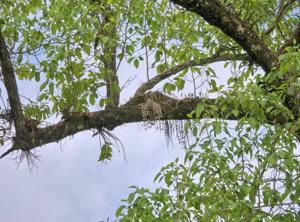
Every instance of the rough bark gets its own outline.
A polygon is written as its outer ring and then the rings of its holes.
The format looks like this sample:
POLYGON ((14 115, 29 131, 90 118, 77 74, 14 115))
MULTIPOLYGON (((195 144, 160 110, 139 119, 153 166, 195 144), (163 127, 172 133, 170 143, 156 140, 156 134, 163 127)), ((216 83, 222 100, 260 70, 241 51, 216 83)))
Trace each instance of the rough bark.
MULTIPOLYGON (((187 114, 194 110, 199 103, 202 103, 208 105, 212 105, 216 103, 216 99, 200 98, 187 98, 179 100, 165 96, 158 92, 147 94, 141 96, 135 97, 125 104, 119 107, 111 108, 102 111, 83 113, 71 113, 64 119, 58 123, 44 128, 37 128, 31 133, 27 133, 28 140, 25 142, 30 143, 30 147, 26 144, 23 145, 26 147, 21 147, 21 144, 13 145, 12 149, 0 156, 2 158, 11 152, 18 149, 26 150, 30 150, 43 145, 53 142, 57 142, 64 138, 85 130, 95 129, 100 130, 104 128, 111 130, 126 123, 131 123, 144 121, 141 109, 142 104, 146 102, 149 97, 164 98, 160 100, 156 100, 156 103, 160 106, 162 113, 160 120, 178 120, 187 119, 187 114)), ((204 112, 201 118, 211 118, 222 117, 226 111, 229 120, 235 120, 239 118, 231 114, 232 106, 228 105, 227 111, 222 109, 216 110, 213 115, 209 112, 204 112)))
MULTIPOLYGON (((155 102, 159 105, 163 115, 158 120, 181 120, 188 119, 187 114, 191 113, 196 108, 198 104, 204 104, 206 108, 199 118, 224 118, 225 115, 227 120, 237 120, 246 115, 241 109, 238 116, 233 114, 234 104, 227 101, 225 110, 223 100, 204 98, 195 98, 175 99, 167 96, 159 92, 153 92, 140 96, 134 97, 125 104, 119 107, 111 108, 102 111, 82 113, 71 113, 58 123, 44 128, 36 128, 30 133, 26 133, 27 139, 22 143, 14 144, 12 148, 3 154, 0 159, 12 152, 19 149, 28 151, 37 147, 54 142, 58 142, 64 138, 74 135, 82 131, 94 129, 101 131, 104 128, 110 130, 127 123, 141 122, 145 121, 142 114, 142 105, 146 103, 149 98, 157 98, 155 102), (208 108, 213 104, 213 112, 208 108)), ((280 115, 275 118, 266 119, 266 124, 285 124, 286 118, 280 115)), ((146 121, 150 121, 154 119, 149 119, 146 121)))
MULTIPOLYGON (((147 99, 147 94, 142 96, 136 97, 120 107, 110 108, 101 111, 84 113, 71 113, 58 123, 44 128, 37 128, 32 131, 32 133, 27 133, 27 141, 23 144, 14 144, 10 152, 2 154, 1 158, 13 151, 19 149, 26 150, 30 150, 43 145, 53 142, 57 142, 64 138, 85 130, 94 129, 100 130, 104 128, 112 130, 116 127, 126 123, 130 123, 143 121, 143 118, 141 110, 141 104, 145 103, 147 99)), ((209 101, 208 99, 191 98, 187 98, 182 100, 170 99, 162 102, 158 101, 156 102, 160 105, 162 112, 161 120, 174 119, 187 119, 187 114, 194 110, 199 102, 214 102, 214 100, 209 101)))

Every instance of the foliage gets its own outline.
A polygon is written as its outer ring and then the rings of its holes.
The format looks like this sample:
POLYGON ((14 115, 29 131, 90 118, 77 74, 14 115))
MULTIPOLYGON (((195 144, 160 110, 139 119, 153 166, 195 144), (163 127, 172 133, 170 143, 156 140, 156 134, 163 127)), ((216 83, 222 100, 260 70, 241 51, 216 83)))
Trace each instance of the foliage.
POLYGON ((178 159, 162 168, 160 172, 156 175, 155 180, 165 185, 153 191, 143 188, 133 187, 134 191, 124 200, 124 204, 117 210, 116 215, 121 221, 298 221, 300 217, 299 213, 300 195, 300 184, 299 175, 300 165, 299 158, 295 153, 297 148, 295 142, 282 129, 265 126, 261 129, 253 131, 249 125, 245 127, 235 126, 236 135, 221 135, 216 122, 211 121, 209 125, 217 127, 209 127, 208 135, 203 135, 197 142, 187 149, 183 162, 178 159))
POLYGON ((30 150, 84 130, 96 130, 103 141, 99 161, 111 160, 113 151, 112 144, 121 142, 109 131, 128 122, 193 119, 183 127, 193 138, 190 145, 185 147, 186 152, 183 160, 178 159, 162 168, 154 179, 163 185, 154 191, 136 187, 116 212, 117 220, 126 221, 300 221, 299 139, 300 135, 299 113, 300 99, 299 88, 300 50, 299 1, 255 0, 214 0, 208 1, 150 0, 3 0, 0 7, 0 34, 4 36, 5 44, 0 45, 1 70, 10 103, 8 108, 2 97, 0 140, 1 144, 13 142, 13 147, 0 157, 19 149, 30 156, 30 150), (123 62, 139 70, 144 69, 146 81, 129 102, 120 106, 119 99, 122 89, 118 79, 123 62), (13 71, 19 81, 31 81, 39 84, 39 94, 36 101, 22 101, 22 108, 18 103, 19 97, 13 76, 9 76, 9 65, 8 61, 12 61, 13 71), (145 92, 167 79, 162 87, 165 94, 187 92, 193 94, 181 100, 159 93, 155 99, 145 92), (40 123, 45 122, 54 115, 60 115, 63 119, 50 127, 40 128, 40 123), (222 9, 219 16, 208 13, 217 6, 222 9), (210 63, 222 61, 222 72, 210 63), (4 56, 7 49, 10 59, 4 56))

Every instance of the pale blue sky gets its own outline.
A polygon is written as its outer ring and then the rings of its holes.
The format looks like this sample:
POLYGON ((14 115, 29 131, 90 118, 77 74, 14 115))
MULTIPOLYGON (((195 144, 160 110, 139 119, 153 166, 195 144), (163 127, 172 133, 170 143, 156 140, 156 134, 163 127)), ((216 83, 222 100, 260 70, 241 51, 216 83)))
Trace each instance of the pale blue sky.
POLYGON ((153 180, 154 176, 162 166, 175 159, 182 151, 179 146, 167 148, 163 136, 151 130, 144 130, 136 124, 130 124, 117 128, 114 132, 124 143, 127 158, 125 161, 122 153, 114 153, 113 160, 105 164, 98 163, 99 145, 97 139, 91 139, 91 133, 82 133, 71 140, 62 141, 62 151, 59 144, 51 144, 41 148, 38 152, 41 156, 41 161, 38 165, 38 169, 34 169, 30 174, 26 164, 21 164, 17 170, 14 161, 7 158, 0 161, 0 174, 1 178, 0 193, 0 221, 13 222, 23 221, 40 222, 61 222, 70 221, 75 222, 104 220, 108 217, 112 217, 121 199, 126 197, 130 191, 129 186, 133 185, 154 187, 153 180))
MULTIPOLYGON (((125 124, 112 132, 123 142, 127 158, 125 161, 122 153, 114 152, 113 159, 106 164, 97 163, 100 147, 97 137, 92 138, 91 132, 84 132, 64 140, 60 143, 53 143, 37 149, 41 162, 37 162, 38 168, 30 172, 25 162, 17 168, 16 161, 6 158, 0 161, 0 221, 11 222, 27 221, 34 222, 80 222, 84 221, 93 222, 104 220, 108 217, 112 220, 116 209, 121 203, 121 199, 127 197, 130 191, 129 186, 134 185, 154 188, 159 184, 153 184, 153 178, 160 168, 176 158, 183 155, 183 151, 174 139, 173 146, 167 147, 163 133, 156 132, 152 129, 145 130, 142 124, 125 124)), ((137 70, 123 63, 119 71, 121 86, 129 78, 129 74, 138 77, 122 93, 121 102, 124 103, 134 92, 139 85, 146 80, 145 67, 141 67, 137 70)), ((19 86, 20 94, 30 98, 36 98, 38 85, 32 82, 22 82, 19 86)), ((225 82, 227 74, 223 70, 220 82, 225 82)), ((221 70, 222 64, 214 66, 221 70)), ((193 90, 187 85, 188 90, 184 93, 193 90)), ((158 88, 162 88, 161 83, 158 88)))
MULTIPOLYGON (((37 168, 30 172, 25 162, 16 169, 17 165, 15 160, 5 158, 0 161, 0 221, 13 222, 25 221, 36 222, 64 222, 69 221, 76 222, 89 221, 94 222, 108 218, 113 219, 115 210, 121 203, 121 199, 126 197, 130 191, 129 186, 134 185, 149 187, 154 187, 158 185, 153 184, 153 178, 161 167, 172 161, 184 152, 174 139, 173 147, 167 147, 163 134, 151 129, 145 130, 141 124, 132 123, 116 128, 113 132, 123 143, 126 154, 126 161, 122 152, 118 153, 115 148, 113 159, 105 164, 97 162, 100 150, 99 142, 97 137, 92 138, 91 132, 84 132, 76 135, 72 138, 68 138, 58 143, 53 143, 37 149, 41 162, 37 162, 37 168)), ((121 103, 125 101, 144 80, 143 67, 138 70, 124 64, 120 71, 121 85, 129 78, 128 73, 139 76, 129 87, 125 89, 121 98, 121 103)), ((20 82, 19 86, 20 94, 33 99, 37 96, 38 85, 33 82, 20 82)))

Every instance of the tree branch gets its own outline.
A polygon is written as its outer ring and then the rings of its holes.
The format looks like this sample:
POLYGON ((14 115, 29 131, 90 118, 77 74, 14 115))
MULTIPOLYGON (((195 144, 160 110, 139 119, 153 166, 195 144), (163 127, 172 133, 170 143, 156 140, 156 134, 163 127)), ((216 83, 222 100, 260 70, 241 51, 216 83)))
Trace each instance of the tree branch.
POLYGON ((247 56, 243 55, 219 55, 217 54, 211 57, 201 59, 197 61, 194 60, 188 61, 182 64, 173 67, 157 75, 141 85, 137 90, 134 95, 134 97, 143 95, 146 91, 151 89, 160 82, 188 68, 210 64, 217 62, 231 60, 245 60, 247 56))
MULTIPOLYGON (((198 118, 220 118, 228 120, 238 120, 248 114, 246 112, 240 109, 238 115, 234 115, 232 112, 235 108, 234 102, 230 100, 224 104, 224 100, 205 98, 187 98, 179 100, 165 95, 159 92, 152 92, 140 96, 134 97, 125 104, 119 107, 115 107, 95 112, 77 113, 71 113, 58 123, 44 128, 33 128, 33 131, 29 133, 26 132, 26 137, 17 137, 14 141, 13 147, 0 156, 0 159, 14 151, 18 150, 29 151, 33 149, 53 142, 57 142, 67 137, 86 130, 96 129, 100 131, 104 128, 111 130, 126 123, 130 123, 157 120, 180 120, 189 119, 188 114, 195 110, 198 104, 203 104, 206 108, 198 118), (149 110, 147 112, 154 115, 148 116, 146 121, 143 113, 143 109, 146 103, 149 110), (156 116, 158 106, 161 112, 161 116, 156 116), (150 106, 155 102, 155 107, 150 106), (213 106, 213 112, 209 107, 213 106)), ((286 123, 286 116, 269 117, 265 124, 282 124, 286 123)))
MULTIPOLYGON (((53 142, 57 142, 64 138, 71 136, 79 132, 87 130, 96 129, 100 130, 104 128, 111 130, 126 123, 140 122, 145 121, 142 112, 142 104, 145 104, 150 95, 149 93, 142 96, 136 97, 120 107, 109 108, 105 110, 95 112, 79 113, 71 113, 63 120, 53 125, 43 128, 35 128, 33 132, 26 135, 26 138, 15 138, 18 139, 17 143, 14 143, 12 147, 0 157, 1 158, 17 150, 23 150, 28 151, 37 147, 53 142)), ((175 120, 188 119, 187 114, 191 112, 196 108, 197 104, 202 103, 208 105, 213 105, 216 101, 215 99, 201 98, 187 98, 180 100, 175 99, 162 94, 162 93, 157 92, 155 93, 151 93, 152 97, 150 98, 163 98, 160 100, 156 100, 156 102, 159 106, 162 112, 161 120, 175 120)), ((219 112, 220 117, 223 116, 224 110, 218 109, 213 115, 206 111, 201 118, 213 118, 217 117, 217 113, 219 112)), ((234 120, 238 118, 229 113, 233 109, 229 107, 228 111, 227 119, 234 120)), ((152 112, 153 110, 148 111, 152 112)))
POLYGON ((250 27, 247 22, 240 19, 236 12, 235 12, 230 8, 225 6, 221 1, 217 0, 170 0, 174 3, 190 11, 194 12, 199 15, 210 24, 217 27, 224 33, 229 37, 236 41, 249 55, 257 64, 261 66, 264 71, 268 73, 277 62, 276 55, 266 46, 262 40, 250 27))
POLYGON ((277 26, 279 22, 283 17, 285 13, 289 8, 292 4, 296 2, 296 0, 288 0, 286 3, 285 0, 281 0, 280 3, 279 8, 277 13, 276 18, 273 25, 269 27, 269 28, 265 33, 265 35, 267 35, 271 33, 277 26))
POLYGON ((293 45, 294 43, 294 42, 298 45, 300 45, 300 24, 299 22, 295 29, 293 33, 290 37, 291 38, 287 39, 285 43, 278 49, 277 54, 278 56, 282 54, 283 52, 284 54, 285 49, 288 47, 293 45))
POLYGON ((2 33, 0 29, 0 55, 1 71, 3 78, 5 87, 7 91, 8 95, 9 102, 11 110, 12 117, 14 121, 16 129, 16 131, 23 129, 24 123, 24 117, 23 115, 21 103, 16 80, 14 71, 9 53, 2 33))
MULTIPOLYGON (((102 56, 101 56, 105 71, 105 75, 104 79, 106 83, 106 95, 108 99, 107 107, 115 107, 119 105, 120 92, 119 79, 118 81, 116 56, 117 52, 117 45, 116 41, 112 43, 105 42, 102 44, 103 52, 102 56)), ((95 40, 95 44, 94 48, 97 49, 98 42, 101 38, 105 37, 109 39, 113 39, 117 30, 116 29, 115 21, 110 18, 113 16, 113 10, 108 7, 106 11, 107 13, 103 17, 101 22, 100 20, 100 26, 95 40)))
POLYGON ((11 148, 9 149, 1 155, 0 154, 0 159, 1 159, 10 154, 16 150, 16 148, 11 148))

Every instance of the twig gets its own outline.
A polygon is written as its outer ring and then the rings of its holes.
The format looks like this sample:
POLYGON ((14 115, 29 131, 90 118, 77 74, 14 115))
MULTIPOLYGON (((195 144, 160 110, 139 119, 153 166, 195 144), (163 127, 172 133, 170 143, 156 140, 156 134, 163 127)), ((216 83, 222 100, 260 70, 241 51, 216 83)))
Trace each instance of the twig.
POLYGON ((14 147, 13 147, 9 149, 4 153, 0 156, 0 159, 4 158, 6 156, 16 150, 18 150, 14 147))

